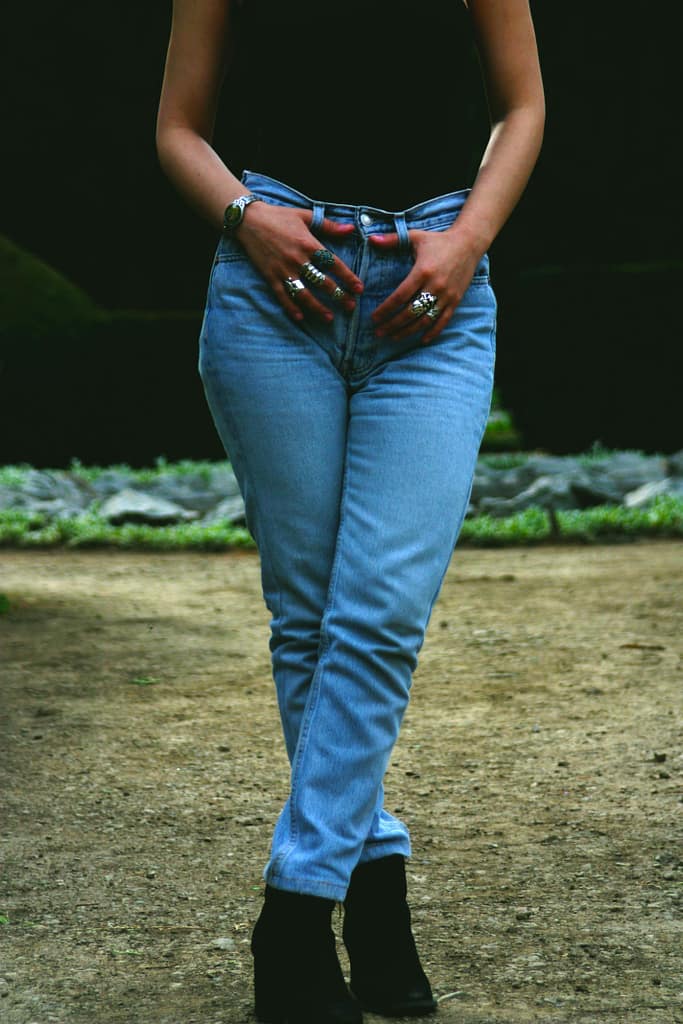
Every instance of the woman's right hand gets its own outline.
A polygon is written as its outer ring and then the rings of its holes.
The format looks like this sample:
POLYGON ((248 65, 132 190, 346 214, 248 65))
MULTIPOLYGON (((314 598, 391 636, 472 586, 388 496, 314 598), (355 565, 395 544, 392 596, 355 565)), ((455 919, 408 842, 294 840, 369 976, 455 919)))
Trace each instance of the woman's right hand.
MULTIPOLYGON (((250 204, 236 233, 236 237, 253 263, 266 279, 284 310, 293 320, 300 322, 306 314, 315 316, 328 323, 334 318, 331 306, 338 305, 350 312, 355 306, 354 295, 363 291, 363 283, 336 254, 330 267, 319 267, 325 275, 325 283, 309 284, 303 277, 304 263, 310 263, 319 266, 318 260, 311 258, 325 246, 310 231, 313 213, 309 210, 262 202, 250 204), (286 278, 301 279, 306 286, 292 298, 285 286, 286 278), (334 299, 333 294, 336 288, 342 288, 346 294, 342 299, 334 299)), ((319 230, 321 234, 340 240, 354 232, 354 224, 340 224, 325 218, 319 230)))

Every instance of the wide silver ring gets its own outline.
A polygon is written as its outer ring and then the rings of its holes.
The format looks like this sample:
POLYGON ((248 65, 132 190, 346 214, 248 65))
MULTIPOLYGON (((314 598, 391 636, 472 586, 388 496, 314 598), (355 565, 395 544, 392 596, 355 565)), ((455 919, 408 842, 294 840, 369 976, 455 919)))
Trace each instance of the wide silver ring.
POLYGON ((284 281, 284 285, 290 297, 295 298, 299 292, 305 289, 305 285, 299 278, 289 277, 284 281))
POLYGON ((412 302, 410 306, 410 310, 413 316, 420 317, 436 306, 438 301, 437 296, 430 292, 426 291, 421 291, 412 302))
POLYGON ((441 312, 440 308, 436 305, 426 310, 425 314, 429 319, 434 320, 440 316, 441 312))
POLYGON ((336 301, 343 301, 345 297, 346 299, 347 293, 345 290, 338 286, 337 286, 331 294, 332 299, 336 301))
POLYGON ((311 261, 322 267, 330 267, 334 264, 335 256, 330 250, 324 249, 318 249, 311 257, 311 261))
POLYGON ((302 266, 301 271, 301 275, 309 284, 320 285, 324 284, 327 279, 325 274, 324 274, 310 262, 305 262, 302 266))

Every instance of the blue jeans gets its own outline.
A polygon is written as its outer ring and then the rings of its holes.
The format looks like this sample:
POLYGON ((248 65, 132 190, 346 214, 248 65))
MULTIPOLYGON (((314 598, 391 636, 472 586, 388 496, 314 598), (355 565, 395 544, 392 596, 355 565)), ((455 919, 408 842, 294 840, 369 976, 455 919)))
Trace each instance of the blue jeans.
POLYGON ((313 234, 325 217, 355 225, 357 231, 333 243, 321 238, 365 283, 352 314, 336 308, 334 322, 291 322, 237 240, 221 236, 212 266, 200 342, 199 369, 210 411, 243 492, 248 523, 260 552, 263 595, 272 616, 270 650, 283 730, 291 768, 291 792, 276 826, 264 878, 276 888, 343 900, 355 864, 393 854, 411 855, 407 826, 383 808, 383 777, 400 728, 425 630, 467 509, 477 456, 490 407, 495 357, 496 302, 489 281, 486 255, 449 324, 429 346, 419 344, 424 327, 400 342, 375 338, 370 314, 408 273, 412 264, 407 228, 443 230, 452 225, 469 191, 447 194, 399 213, 318 202, 265 175, 246 171, 242 179, 247 188, 272 203, 314 209, 313 234), (367 235, 398 230, 401 248, 386 251, 372 248, 367 235))

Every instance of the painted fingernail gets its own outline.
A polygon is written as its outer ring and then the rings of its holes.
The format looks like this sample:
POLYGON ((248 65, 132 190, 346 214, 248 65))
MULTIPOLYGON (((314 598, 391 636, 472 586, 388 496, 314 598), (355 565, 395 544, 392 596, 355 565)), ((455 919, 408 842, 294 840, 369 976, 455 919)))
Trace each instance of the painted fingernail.
POLYGON ((358 282, 354 284, 353 288, 356 293, 360 293, 362 292, 364 287, 362 283, 358 282))
POLYGON ((324 314, 324 319, 330 323, 333 319, 333 314, 330 312, 324 314))

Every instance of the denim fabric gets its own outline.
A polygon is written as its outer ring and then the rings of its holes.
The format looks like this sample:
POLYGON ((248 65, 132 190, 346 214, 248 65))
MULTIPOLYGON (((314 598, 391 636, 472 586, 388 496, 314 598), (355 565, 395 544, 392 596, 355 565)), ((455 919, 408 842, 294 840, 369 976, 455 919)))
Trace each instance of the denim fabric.
POLYGON ((452 320, 430 345, 420 345, 422 329, 400 342, 375 338, 370 314, 409 272, 412 262, 407 229, 444 230, 452 224, 469 192, 450 193, 398 213, 314 201, 272 178, 247 170, 243 184, 269 202, 314 209, 314 234, 323 217, 356 224, 356 231, 339 243, 321 235, 321 244, 335 251, 366 285, 352 314, 336 309, 333 323, 290 321, 236 239, 221 237, 213 263, 199 345, 199 369, 210 411, 244 495, 248 523, 259 548, 264 598, 270 611, 272 665, 291 773, 291 793, 276 825, 265 879, 274 887, 342 900, 356 863, 393 854, 411 855, 407 826, 383 808, 382 782, 409 698, 411 681, 424 633, 467 508, 477 456, 490 407, 495 357, 496 301, 488 280, 488 256, 484 256, 452 320), (403 242, 399 249, 381 252, 366 241, 370 234, 397 230, 403 242))

